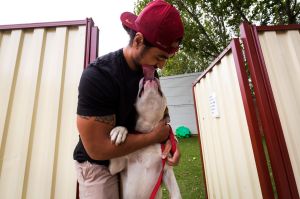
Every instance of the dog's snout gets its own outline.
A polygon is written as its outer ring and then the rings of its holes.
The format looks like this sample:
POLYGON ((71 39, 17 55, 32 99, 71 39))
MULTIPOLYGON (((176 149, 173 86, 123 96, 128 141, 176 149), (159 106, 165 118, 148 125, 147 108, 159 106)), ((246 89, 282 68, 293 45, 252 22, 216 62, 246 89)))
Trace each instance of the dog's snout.
POLYGON ((154 80, 147 80, 144 85, 145 88, 158 88, 158 83, 154 80))

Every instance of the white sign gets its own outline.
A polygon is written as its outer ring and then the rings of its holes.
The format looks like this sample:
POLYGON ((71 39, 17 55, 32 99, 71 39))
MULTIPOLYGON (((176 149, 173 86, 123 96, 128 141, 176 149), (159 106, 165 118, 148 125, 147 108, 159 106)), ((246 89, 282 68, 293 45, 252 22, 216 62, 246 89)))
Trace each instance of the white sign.
POLYGON ((217 102, 216 95, 217 94, 213 93, 209 96, 209 105, 211 112, 212 116, 216 118, 219 118, 220 116, 219 114, 217 102))

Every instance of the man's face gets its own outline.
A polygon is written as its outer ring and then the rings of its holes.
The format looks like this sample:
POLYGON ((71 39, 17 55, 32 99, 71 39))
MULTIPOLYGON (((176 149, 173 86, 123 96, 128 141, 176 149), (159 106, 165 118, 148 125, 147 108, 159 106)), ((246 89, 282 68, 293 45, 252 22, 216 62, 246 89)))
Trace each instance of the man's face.
MULTIPOLYGON (((133 48, 135 49, 135 53, 134 59, 135 65, 139 66, 144 65, 151 65, 155 67, 155 68, 159 68, 162 69, 169 58, 173 56, 175 54, 169 54, 162 50, 156 47, 152 47, 148 48, 142 43, 142 40, 137 40, 136 44, 133 48)), ((140 36, 141 35, 138 35, 138 39, 140 36)), ((143 39, 143 36, 140 37, 143 39)))
POLYGON ((143 46, 138 55, 140 58, 139 62, 141 66, 145 64, 155 66, 153 67, 158 68, 162 69, 166 63, 167 61, 173 54, 169 54, 163 51, 156 47, 145 48, 145 46, 143 46))

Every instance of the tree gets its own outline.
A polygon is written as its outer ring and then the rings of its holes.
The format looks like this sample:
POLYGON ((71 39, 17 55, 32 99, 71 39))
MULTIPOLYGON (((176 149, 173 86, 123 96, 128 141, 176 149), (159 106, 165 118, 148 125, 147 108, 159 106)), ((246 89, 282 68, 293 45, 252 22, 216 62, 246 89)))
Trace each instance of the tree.
MULTIPOLYGON (((300 23, 300 2, 296 0, 166 0, 170 3, 177 7, 181 14, 185 29, 185 36, 180 50, 176 56, 168 61, 162 73, 163 77, 164 76, 203 71, 222 51, 229 43, 232 38, 239 36, 239 25, 244 21, 257 25, 266 25, 293 24, 300 23)), ((150 0, 137 0, 135 4, 135 13, 138 14, 141 10, 150 0)))

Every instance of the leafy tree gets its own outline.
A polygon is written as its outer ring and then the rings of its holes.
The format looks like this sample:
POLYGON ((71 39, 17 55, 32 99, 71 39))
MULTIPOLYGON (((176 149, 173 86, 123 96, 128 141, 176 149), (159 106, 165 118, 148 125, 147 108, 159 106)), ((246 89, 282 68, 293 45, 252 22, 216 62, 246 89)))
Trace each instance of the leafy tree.
MULTIPOLYGON (((239 25, 244 21, 252 24, 261 25, 295 24, 300 22, 300 4, 299 0, 166 0, 180 10, 185 29, 185 35, 181 49, 175 57, 169 60, 162 72, 163 76, 203 71, 220 53, 229 43, 232 38, 238 36, 239 32, 239 25)), ((137 0, 135 4, 135 13, 139 13, 142 9, 151 0, 137 0)))

